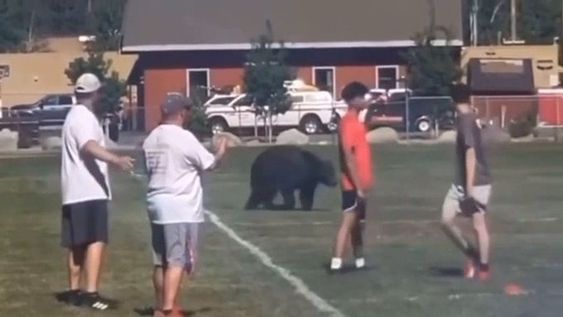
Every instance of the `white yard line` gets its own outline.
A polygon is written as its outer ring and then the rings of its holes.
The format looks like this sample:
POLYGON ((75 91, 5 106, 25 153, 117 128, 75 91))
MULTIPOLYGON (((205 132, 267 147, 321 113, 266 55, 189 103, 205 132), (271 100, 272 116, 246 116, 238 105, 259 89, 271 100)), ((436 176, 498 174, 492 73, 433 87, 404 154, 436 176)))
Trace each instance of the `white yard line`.
POLYGON ((226 234, 230 238, 246 249, 260 261, 265 266, 269 268, 276 273, 294 287, 295 291, 301 295, 315 307, 319 311, 333 317, 346 317, 343 313, 334 307, 314 292, 299 278, 292 274, 289 270, 274 263, 271 257, 258 247, 246 240, 240 237, 237 233, 224 223, 221 220, 217 215, 209 211, 205 211, 212 223, 226 234))

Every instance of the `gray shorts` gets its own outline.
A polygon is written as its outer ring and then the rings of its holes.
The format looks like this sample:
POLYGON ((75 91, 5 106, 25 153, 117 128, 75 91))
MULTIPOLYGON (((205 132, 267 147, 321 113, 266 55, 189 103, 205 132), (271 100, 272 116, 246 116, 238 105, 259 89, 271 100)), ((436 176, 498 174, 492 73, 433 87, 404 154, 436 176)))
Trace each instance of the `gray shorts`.
MULTIPOLYGON (((446 195, 444 199, 442 210, 442 220, 447 221, 453 219, 456 215, 461 214, 460 201, 464 196, 463 190, 460 190, 456 185, 452 185, 446 195)), ((475 186, 473 189, 473 198, 478 202, 485 206, 487 206, 489 202, 492 190, 492 185, 483 185, 481 186, 475 186)), ((483 210, 486 211, 486 208, 483 210)))
POLYGON ((199 233, 199 223, 185 223, 163 224, 157 224, 151 223, 153 258, 153 262, 155 266, 179 266, 184 267, 191 271, 196 264, 199 233))

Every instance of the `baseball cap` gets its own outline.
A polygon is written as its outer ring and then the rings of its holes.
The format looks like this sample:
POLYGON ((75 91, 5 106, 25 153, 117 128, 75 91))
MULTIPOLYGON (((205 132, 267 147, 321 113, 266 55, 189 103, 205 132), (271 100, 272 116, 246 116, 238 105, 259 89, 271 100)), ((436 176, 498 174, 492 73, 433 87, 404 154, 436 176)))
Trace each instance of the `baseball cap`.
POLYGON ((182 95, 178 93, 168 93, 164 101, 161 105, 161 110, 164 115, 171 115, 177 113, 182 110, 186 109, 190 109, 192 106, 192 102, 189 98, 182 95))
POLYGON ((75 87, 75 92, 82 93, 91 93, 96 91, 101 88, 101 84, 97 76, 91 73, 84 73, 77 79, 75 87))

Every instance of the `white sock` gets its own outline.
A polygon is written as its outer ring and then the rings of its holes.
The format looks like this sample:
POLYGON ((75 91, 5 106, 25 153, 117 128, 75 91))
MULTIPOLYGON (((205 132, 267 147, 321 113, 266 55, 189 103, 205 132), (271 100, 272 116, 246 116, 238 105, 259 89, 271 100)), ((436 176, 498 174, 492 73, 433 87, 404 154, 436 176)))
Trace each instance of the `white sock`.
POLYGON ((355 264, 356 268, 361 268, 365 267, 365 259, 363 258, 358 258, 355 260, 355 264))
POLYGON ((336 270, 341 269, 342 265, 342 259, 340 258, 332 258, 330 267, 332 271, 333 270, 336 270))

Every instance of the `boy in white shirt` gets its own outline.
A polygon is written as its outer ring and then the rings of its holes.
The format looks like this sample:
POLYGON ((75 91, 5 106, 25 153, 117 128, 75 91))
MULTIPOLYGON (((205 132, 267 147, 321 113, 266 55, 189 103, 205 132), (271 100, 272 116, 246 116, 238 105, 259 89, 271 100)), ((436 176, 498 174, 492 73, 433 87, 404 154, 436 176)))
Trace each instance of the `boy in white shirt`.
POLYGON ((182 316, 177 309, 176 301, 182 280, 184 268, 189 274, 193 271, 197 255, 198 225, 204 221, 201 176, 202 171, 214 169, 225 155, 227 145, 225 139, 221 139, 216 155, 209 153, 192 133, 182 127, 192 119, 192 102, 187 98, 177 94, 169 94, 161 107, 163 122, 149 134, 143 145, 146 168, 149 179, 147 197, 148 213, 151 224, 154 269, 153 278, 156 301, 155 316, 182 316))

